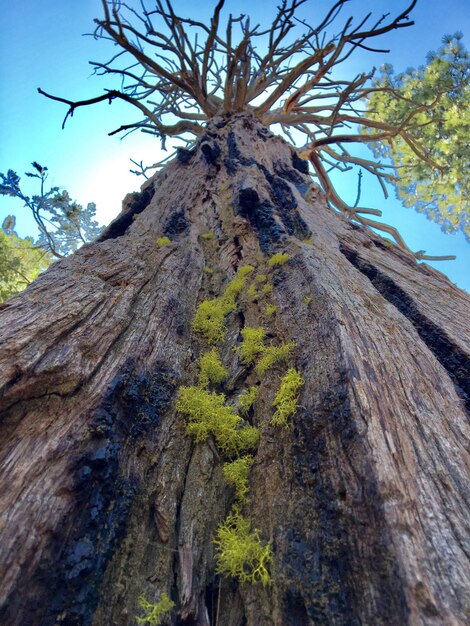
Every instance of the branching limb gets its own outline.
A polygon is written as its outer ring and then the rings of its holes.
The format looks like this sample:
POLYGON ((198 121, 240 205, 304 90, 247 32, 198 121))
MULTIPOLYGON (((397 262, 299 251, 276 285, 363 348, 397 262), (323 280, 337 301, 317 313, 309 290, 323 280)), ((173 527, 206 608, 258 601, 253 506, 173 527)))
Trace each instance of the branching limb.
POLYGON ((341 199, 335 190, 333 185, 323 165, 320 156, 313 149, 309 154, 309 158, 319 179, 324 192, 329 202, 338 210, 350 217, 355 217, 356 219, 358 213, 364 213, 381 216, 381 210, 359 207, 350 207, 341 199))
POLYGON ((66 121, 69 116, 73 116, 74 110, 79 107, 97 103, 104 101, 111 103, 113 99, 121 99, 132 104, 141 110, 149 121, 148 123, 139 122, 122 126, 118 129, 108 134, 112 135, 133 128, 145 128, 152 129, 154 134, 162 136, 177 136, 185 132, 189 132, 197 136, 202 130, 202 126, 194 122, 188 121, 181 121, 173 125, 163 125, 152 112, 139 101, 123 93, 115 91, 110 91, 92 99, 74 102, 66 99, 51 95, 38 88, 38 92, 49 98, 69 105, 69 109, 63 121, 62 128, 64 128, 66 121))
POLYGON ((334 151, 329 146, 322 149, 328 154, 338 161, 346 163, 350 163, 361 167, 376 177, 380 185, 385 198, 388 198, 388 191, 385 185, 385 182, 391 182, 396 178, 396 174, 384 172, 382 168, 390 168, 395 171, 394 167, 390 165, 385 165, 369 160, 353 156, 344 150, 342 154, 334 151))
POLYGON ((403 239, 399 233, 398 233, 397 229, 387 224, 368 219, 361 216, 356 216, 356 218, 361 224, 386 232, 391 235, 399 247, 413 254, 409 248, 405 243, 403 239))

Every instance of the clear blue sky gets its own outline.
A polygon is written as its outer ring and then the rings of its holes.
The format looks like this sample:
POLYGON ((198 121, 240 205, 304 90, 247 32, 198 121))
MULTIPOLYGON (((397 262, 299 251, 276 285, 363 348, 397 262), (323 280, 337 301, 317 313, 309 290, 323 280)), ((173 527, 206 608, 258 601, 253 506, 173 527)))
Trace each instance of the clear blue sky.
MULTIPOLYGON (((81 203, 96 202, 100 221, 107 224, 120 210, 122 199, 127 192, 138 190, 144 179, 130 173, 130 158, 150 164, 162 158, 158 139, 136 132, 124 140, 106 135, 122 123, 136 119, 135 111, 124 103, 102 104, 78 109, 62 131, 61 126, 67 107, 37 94, 37 86, 55 95, 77 100, 99 95, 110 83, 93 75, 88 60, 107 61, 114 49, 106 42, 82 35, 93 32, 93 18, 102 16, 101 0, 17 0, 4 4, 0 16, 0 172, 10 168, 22 174, 33 160, 49 167, 51 183, 67 189, 72 197, 81 203)), ((380 40, 380 47, 391 47, 391 54, 380 55, 359 51, 345 69, 347 78, 385 62, 391 62, 398 71, 422 64, 428 51, 439 47, 444 34, 462 31, 467 48, 470 17, 467 0, 420 0, 412 15, 416 26, 391 33, 380 40)), ((411 209, 405 209, 393 196, 385 202, 377 185, 364 184, 361 205, 383 209, 384 221, 397 227, 411 248, 436 255, 457 254, 458 260, 433 264, 460 286, 470 291, 470 248, 462 235, 444 235, 436 225, 411 209)), ((245 12, 252 16, 252 22, 268 23, 279 0, 260 2, 227 0, 225 14, 245 12)), ((345 11, 359 18, 371 11, 376 15, 391 11, 396 14, 408 4, 402 0, 351 0, 345 11)), ((211 14, 215 1, 202 0, 196 5, 188 0, 174 0, 176 12, 202 20, 211 14)), ((31 221, 21 218, 21 202, 0 197, 0 222, 8 212, 18 215, 18 232, 23 236, 31 232, 31 221)), ((315 25, 330 5, 332 0, 307 0, 300 14, 310 23, 315 25)), ((346 201, 355 202, 357 176, 344 174, 340 183, 340 191, 346 201)))

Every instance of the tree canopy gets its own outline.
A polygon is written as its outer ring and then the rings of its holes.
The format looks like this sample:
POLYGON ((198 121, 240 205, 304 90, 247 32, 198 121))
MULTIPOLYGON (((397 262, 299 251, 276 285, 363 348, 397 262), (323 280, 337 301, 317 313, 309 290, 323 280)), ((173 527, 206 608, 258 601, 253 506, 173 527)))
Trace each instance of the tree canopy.
MULTIPOLYGON (((385 183, 395 181, 397 172, 392 163, 358 157, 344 146, 365 143, 374 147, 376 154, 394 158, 400 156, 400 146, 405 146, 424 167, 441 167, 429 153, 429 138, 417 132, 423 115, 430 117, 429 136, 442 115, 428 113, 447 102, 442 94, 426 92, 412 99, 402 95, 399 89, 411 89, 406 81, 393 87, 383 82, 372 83, 374 71, 360 73, 349 80, 337 79, 337 68, 359 48, 374 52, 388 52, 375 45, 376 39, 391 31, 414 25, 409 16, 418 0, 413 0, 394 18, 388 13, 376 18, 371 12, 362 18, 343 17, 347 0, 333 1, 317 25, 313 26, 298 18, 298 9, 307 0, 283 0, 271 25, 266 28, 251 24, 248 15, 230 16, 222 26, 221 16, 224 0, 218 1, 209 24, 177 15, 170 1, 157 0, 150 9, 142 2, 140 11, 115 0, 102 0, 104 16, 96 21, 95 38, 110 40, 120 49, 107 63, 91 62, 98 75, 114 75, 120 79, 120 87, 86 100, 74 101, 38 91, 69 106, 64 122, 80 107, 121 99, 140 111, 139 119, 124 124, 109 133, 126 133, 138 130, 158 136, 164 145, 167 137, 198 137, 208 119, 245 110, 253 112, 266 126, 277 125, 299 148, 299 154, 310 162, 332 208, 365 226, 385 231, 404 249, 409 250, 397 229, 369 217, 382 215, 380 209, 347 205, 335 190, 329 174, 332 167, 340 170, 357 166, 375 175, 386 193, 385 183), (409 106, 397 107, 395 116, 383 116, 374 104, 382 93, 409 106)), ((409 175, 402 186, 412 186, 409 163, 405 163, 409 175)), ((416 258, 436 259, 453 257, 430 257, 418 252, 416 258)), ((461 193, 458 183, 453 190, 461 193)))
POLYGON ((50 254, 39 246, 35 245, 31 237, 21 238, 12 230, 7 234, 4 230, 0 229, 0 303, 19 292, 29 285, 51 262, 52 258, 50 254))
POLYGON ((445 232, 454 232, 461 229, 470 240, 470 221, 468 210, 470 203, 470 187, 467 173, 470 162, 470 57, 462 42, 462 33, 444 37, 443 45, 438 51, 429 53, 427 65, 395 75, 392 66, 388 65, 381 68, 381 74, 375 83, 375 88, 368 96, 368 117, 398 127, 407 117, 412 116, 408 132, 412 140, 408 141, 402 136, 372 144, 375 156, 391 159, 398 171, 391 177, 404 204, 425 213, 428 218, 439 223, 445 232), (418 153, 414 145, 418 140, 425 149, 425 155, 418 153))

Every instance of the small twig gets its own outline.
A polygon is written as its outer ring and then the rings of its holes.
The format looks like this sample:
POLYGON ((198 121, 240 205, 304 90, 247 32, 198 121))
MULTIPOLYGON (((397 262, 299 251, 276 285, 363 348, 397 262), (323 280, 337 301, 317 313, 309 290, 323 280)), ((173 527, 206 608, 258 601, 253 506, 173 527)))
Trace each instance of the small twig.
POLYGON ((362 172, 363 171, 359 170, 358 175, 358 185, 357 194, 355 202, 353 206, 353 208, 356 208, 358 205, 360 200, 361 194, 361 186, 362 176, 362 172))

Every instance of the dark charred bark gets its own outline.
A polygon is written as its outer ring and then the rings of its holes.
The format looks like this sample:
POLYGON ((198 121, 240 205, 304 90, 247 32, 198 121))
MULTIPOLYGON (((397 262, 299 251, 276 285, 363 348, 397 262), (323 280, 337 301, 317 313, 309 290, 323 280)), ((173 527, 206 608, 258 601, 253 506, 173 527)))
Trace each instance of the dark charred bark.
POLYGON ((329 210, 320 191, 311 188, 307 169, 283 140, 274 136, 246 113, 210 124, 194 153, 184 153, 125 202, 125 209, 98 240, 53 266, 24 292, 8 301, 1 312, 0 403, 1 624, 5 626, 134 625, 140 594, 151 600, 164 591, 176 602, 167 623, 206 626, 218 626, 466 624, 470 621, 468 404, 469 400, 469 298, 439 273, 329 210), (241 327, 265 325, 282 340, 297 342, 294 361, 304 380, 300 408, 289 431, 270 427, 271 405, 281 371, 268 372, 251 419, 262 431, 250 481, 251 499, 246 509, 263 539, 273 544, 272 586, 243 585, 215 574, 213 537, 234 496, 223 480, 221 456, 211 440, 196 445, 185 432, 184 418, 174 410, 178 386, 195 382, 202 345, 190 327, 198 301, 219 295, 240 264, 266 267, 266 255, 286 251, 292 258, 272 274, 272 302, 279 307, 275 322, 267 321, 262 298, 243 297, 239 311, 230 314, 221 356, 232 374, 223 389, 230 402, 254 375, 239 363, 234 350, 241 327), (165 235, 172 243, 159 248, 155 240, 165 235), (200 237, 211 230, 214 239, 200 237))

